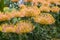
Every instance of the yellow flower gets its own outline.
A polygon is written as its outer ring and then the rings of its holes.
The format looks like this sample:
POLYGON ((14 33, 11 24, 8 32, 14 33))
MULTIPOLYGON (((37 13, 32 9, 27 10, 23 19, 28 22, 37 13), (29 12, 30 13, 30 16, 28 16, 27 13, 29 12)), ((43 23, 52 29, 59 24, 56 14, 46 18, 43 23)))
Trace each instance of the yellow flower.
POLYGON ((31 22, 25 21, 19 21, 21 22, 16 24, 18 28, 17 29, 17 33, 28 33, 34 30, 34 27, 31 22))
POLYGON ((0 30, 2 33, 2 27, 0 25, 0 30))
POLYGON ((41 24, 51 24, 55 23, 55 19, 54 18, 51 14, 47 13, 45 13, 41 14, 41 15, 34 18, 34 21, 41 24))

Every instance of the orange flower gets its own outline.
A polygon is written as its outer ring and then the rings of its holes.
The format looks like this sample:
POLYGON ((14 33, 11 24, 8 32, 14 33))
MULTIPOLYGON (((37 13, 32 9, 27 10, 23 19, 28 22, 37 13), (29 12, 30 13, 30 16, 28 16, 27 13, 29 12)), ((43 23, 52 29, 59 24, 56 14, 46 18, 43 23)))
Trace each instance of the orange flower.
POLYGON ((25 17, 27 8, 25 5, 22 5, 20 6, 21 9, 20 10, 17 14, 19 14, 20 15, 20 17, 25 17), (20 13, 19 12, 20 12, 20 13))
POLYGON ((36 16, 40 14, 40 10, 35 6, 31 7, 28 7, 26 11, 25 10, 26 13, 27 18, 28 17, 32 16, 36 16))
POLYGON ((41 15, 34 18, 34 21, 41 24, 53 24, 55 21, 54 17, 50 14, 48 13, 45 13, 41 14, 41 15))
POLYGON ((50 12, 50 8, 51 7, 47 6, 42 5, 40 8, 40 11, 50 12))
POLYGON ((17 33, 28 33, 34 30, 34 26, 30 23, 32 22, 24 21, 19 21, 21 22, 16 24, 18 28, 17 29, 17 33))
POLYGON ((48 1, 43 1, 45 2, 41 4, 45 6, 50 6, 50 2, 48 1))
POLYGON ((38 7, 36 6, 32 6, 33 11, 36 13, 40 13, 40 11, 38 7))
POLYGON ((39 1, 40 0, 33 0, 34 5, 37 5, 39 1))
POLYGON ((10 0, 13 2, 18 2, 20 0, 10 0))
POLYGON ((7 19, 6 16, 7 15, 1 14, 0 19, 0 21, 3 21, 7 19))
POLYGON ((0 13, 0 21, 10 20, 12 18, 16 16, 11 12, 6 12, 4 13, 0 13))
POLYGON ((3 17, 3 13, 1 11, 0 14, 0 22, 3 18, 1 17, 3 17))
POLYGON ((26 5, 22 4, 18 6, 22 9, 27 8, 26 5))
POLYGON ((26 2, 32 2, 34 0, 23 0, 26 2))
POLYGON ((49 6, 50 5, 50 1, 48 0, 35 0, 37 1, 34 0, 33 3, 37 5, 38 3, 38 2, 42 4, 42 5, 49 6))
POLYGON ((56 4, 60 5, 60 0, 57 0, 56 4))
POLYGON ((24 17, 25 15, 25 14, 18 11, 17 10, 15 14, 14 12, 15 17, 24 17))
POLYGON ((4 16, 8 19, 5 20, 11 20, 9 19, 14 18, 14 14, 10 13, 8 14, 4 14, 7 16, 4 16))
POLYGON ((23 9, 21 9, 19 14, 18 12, 19 15, 20 13, 20 17, 25 17, 26 15, 26 10, 28 9, 25 8, 23 9))
POLYGON ((3 32, 9 32, 7 33, 12 32, 16 32, 15 27, 14 29, 14 25, 10 24, 12 25, 4 24, 2 25, 3 29, 3 32))
POLYGON ((60 8, 56 6, 55 6, 51 8, 51 11, 54 12, 59 12, 60 8))
POLYGON ((60 2, 60 0, 49 0, 51 4, 52 3, 55 3, 60 2))

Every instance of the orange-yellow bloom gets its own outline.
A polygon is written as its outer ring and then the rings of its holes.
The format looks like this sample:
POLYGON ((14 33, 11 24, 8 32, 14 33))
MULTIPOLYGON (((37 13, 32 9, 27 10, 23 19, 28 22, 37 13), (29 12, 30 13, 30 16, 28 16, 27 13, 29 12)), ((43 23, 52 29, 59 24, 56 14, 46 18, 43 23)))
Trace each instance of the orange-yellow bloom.
POLYGON ((54 17, 50 14, 48 13, 43 13, 45 14, 41 14, 41 15, 34 18, 34 21, 41 24, 53 24, 55 21, 54 17))
POLYGON ((12 32, 16 32, 15 27, 14 29, 14 25, 10 24, 12 25, 4 24, 2 25, 3 31, 1 32, 8 32, 6 33, 12 32))
POLYGON ((13 2, 18 2, 20 0, 10 0, 13 2))
POLYGON ((50 12, 50 8, 51 7, 47 6, 42 5, 40 8, 40 11, 50 12))
POLYGON ((20 9, 28 8, 25 6, 27 5, 22 4, 18 6, 20 7, 20 9))
POLYGON ((56 6, 55 6, 51 8, 51 11, 54 12, 59 12, 60 8, 56 6))
POLYGON ((28 22, 24 21, 19 21, 21 22, 16 24, 18 28, 17 29, 17 33, 28 33, 34 30, 34 26, 31 24, 33 23, 31 23, 27 21, 28 22))
POLYGON ((23 0, 26 2, 32 2, 34 0, 23 0))
POLYGON ((50 3, 55 3, 60 2, 60 0, 49 0, 50 3))
POLYGON ((40 10, 35 6, 31 7, 28 7, 26 11, 25 10, 26 14, 27 17, 32 16, 36 16, 40 14, 40 10))

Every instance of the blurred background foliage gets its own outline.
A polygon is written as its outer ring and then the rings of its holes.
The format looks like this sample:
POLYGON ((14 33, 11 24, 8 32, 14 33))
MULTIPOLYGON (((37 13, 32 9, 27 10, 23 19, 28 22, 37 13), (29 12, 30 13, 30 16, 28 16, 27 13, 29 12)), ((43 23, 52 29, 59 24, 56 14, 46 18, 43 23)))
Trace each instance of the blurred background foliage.
POLYGON ((0 10, 3 11, 4 4, 4 0, 0 0, 0 10))
MULTIPOLYGON (((59 12, 55 14, 52 12, 51 13, 54 17, 56 20, 55 24, 49 25, 43 25, 33 22, 33 19, 31 19, 33 24, 34 24, 36 28, 35 29, 33 32, 25 34, 21 34, 20 36, 20 34, 12 33, 8 33, 0 32, 0 40, 54 40, 55 38, 55 40, 59 39, 60 40, 60 12, 59 12)), ((13 3, 9 0, 2 0, 2 3, 0 0, 0 9, 2 12, 3 10, 2 9, 4 8, 2 7, 6 7, 4 6, 9 7, 11 8, 10 3, 12 6, 13 3), (4 3, 3 4, 3 2, 4 2, 4 3)), ((15 23, 18 18, 14 18, 16 19, 11 22, 15 23)), ((16 3, 16 6, 14 3, 15 8, 18 7, 16 3)), ((24 19, 23 17, 22 19, 24 19)))

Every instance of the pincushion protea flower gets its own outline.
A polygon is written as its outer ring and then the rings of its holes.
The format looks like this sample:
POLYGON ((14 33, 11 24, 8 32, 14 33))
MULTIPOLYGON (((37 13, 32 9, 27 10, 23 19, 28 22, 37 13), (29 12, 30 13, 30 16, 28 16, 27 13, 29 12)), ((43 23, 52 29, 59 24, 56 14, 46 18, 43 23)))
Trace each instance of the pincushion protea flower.
POLYGON ((19 21, 21 22, 16 24, 17 28, 17 33, 28 33, 34 30, 34 27, 31 22, 27 21, 19 21))
POLYGON ((10 19, 14 17, 14 13, 13 15, 12 12, 7 12, 3 13, 4 12, 0 13, 0 21, 10 20, 10 19))
POLYGON ((54 12, 59 12, 60 8, 56 6, 55 6, 51 8, 51 11, 54 12))
POLYGON ((23 10, 21 11, 15 11, 17 12, 13 14, 15 14, 15 17, 25 17, 25 14, 23 10))
POLYGON ((41 15, 34 18, 34 21, 41 24, 51 24, 55 23, 55 19, 54 18, 51 14, 47 13, 43 13, 45 14, 41 14, 41 15))
POLYGON ((21 33, 19 34, 24 33, 28 33, 33 31, 35 27, 34 27, 32 23, 28 21, 21 21, 15 25, 11 24, 2 24, 0 28, 0 31, 9 33, 10 32, 17 33, 21 33))
POLYGON ((2 32, 8 32, 6 33, 12 32, 16 32, 16 28, 15 30, 14 25, 10 24, 12 25, 4 24, 2 26, 3 31, 2 29, 2 32))
POLYGON ((49 0, 50 3, 59 3, 60 1, 60 0, 49 0))
POLYGON ((34 0, 23 0, 26 2, 32 2, 34 0))
POLYGON ((42 13, 41 12, 37 6, 32 6, 33 11, 38 14, 42 13))
POLYGON ((31 6, 33 7, 28 7, 26 11, 25 10, 26 14, 27 17, 32 16, 30 17, 36 16, 40 14, 40 10, 35 6, 31 6))
POLYGON ((45 0, 33 0, 33 4, 35 5, 39 5, 37 4, 40 3, 43 5, 49 5, 51 3, 49 1, 45 0), (44 3, 43 4, 43 2, 44 2, 44 3))
POLYGON ((43 2, 40 3, 45 6, 50 6, 51 3, 49 1, 45 0, 43 4, 43 2))
POLYGON ((13 2, 18 2, 20 0, 10 0, 13 2))
POLYGON ((48 6, 43 5, 39 8, 40 10, 41 11, 50 12, 50 7, 48 6))

